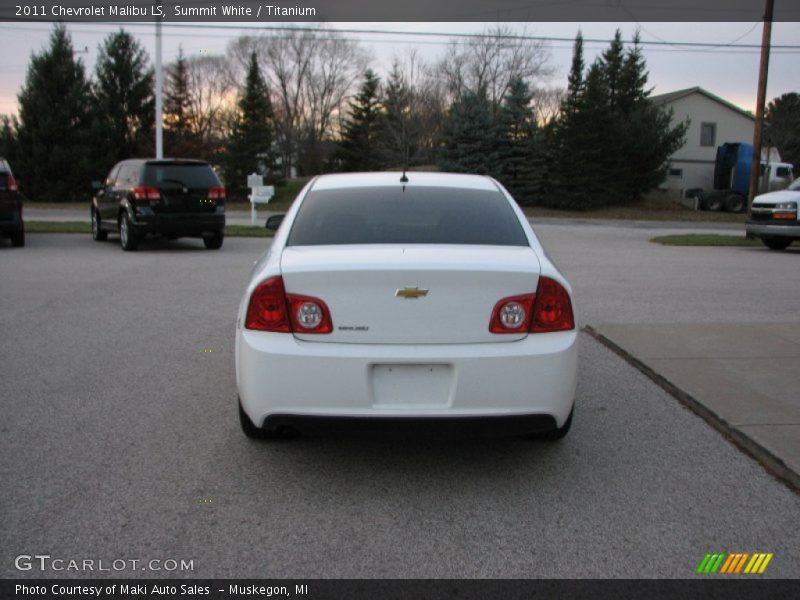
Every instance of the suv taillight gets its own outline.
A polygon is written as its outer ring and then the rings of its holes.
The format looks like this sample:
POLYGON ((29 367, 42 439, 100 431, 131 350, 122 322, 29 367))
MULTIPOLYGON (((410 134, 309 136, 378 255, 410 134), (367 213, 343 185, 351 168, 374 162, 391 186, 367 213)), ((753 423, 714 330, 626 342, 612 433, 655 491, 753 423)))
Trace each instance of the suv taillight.
POLYGON ((507 297, 497 302, 493 310, 489 327, 490 332, 501 334, 557 332, 574 329, 574 318, 569 294, 557 281, 540 275, 536 293, 507 297))
POLYGON ((161 196, 160 192, 158 188, 152 187, 147 187, 139 186, 137 187, 131 188, 131 192, 136 200, 142 200, 147 201, 156 200, 160 200, 161 196))
POLYGON ((8 191, 12 192, 16 192, 18 191, 18 187, 16 182, 13 176, 9 172, 7 179, 7 187, 8 191))
POLYGON ((316 298, 294 294, 286 294, 281 275, 262 281, 255 289, 250 298, 245 320, 245 328, 253 330, 287 333, 295 332, 299 333, 322 334, 330 333, 333 329, 329 309, 324 302, 316 298))
POLYGON ((208 195, 209 199, 214 200, 225 200, 226 196, 225 188, 221 186, 213 187, 209 189, 208 195))

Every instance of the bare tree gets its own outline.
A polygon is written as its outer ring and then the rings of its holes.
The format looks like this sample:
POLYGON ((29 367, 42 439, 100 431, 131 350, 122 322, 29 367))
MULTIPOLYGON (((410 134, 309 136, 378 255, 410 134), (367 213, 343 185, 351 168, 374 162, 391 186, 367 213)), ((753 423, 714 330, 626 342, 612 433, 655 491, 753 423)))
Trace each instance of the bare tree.
POLYGON ((535 89, 533 95, 532 104, 535 111, 537 120, 540 126, 547 127, 558 118, 561 108, 561 104, 567 92, 562 88, 554 87, 541 87, 535 89))
POLYGON ((452 98, 458 98, 463 91, 484 92, 495 107, 499 106, 505 97, 513 80, 521 79, 534 88, 538 80, 550 75, 552 70, 548 67, 549 53, 542 41, 517 39, 514 32, 508 26, 499 26, 487 31, 484 36, 464 42, 454 42, 449 46, 445 57, 439 64, 439 72, 445 81, 452 98))
POLYGON ((208 151, 218 150, 222 139, 227 135, 231 112, 235 109, 235 86, 230 78, 227 59, 223 56, 206 56, 187 57, 186 64, 191 120, 190 124, 192 132, 208 151))
POLYGON ((276 118, 276 130, 284 176, 290 177, 294 166, 304 173, 315 173, 322 167, 324 142, 332 135, 337 115, 344 101, 368 63, 366 56, 355 42, 346 40, 336 32, 322 28, 315 31, 291 30, 274 35, 239 38, 229 45, 228 52, 236 66, 228 70, 234 73, 244 65, 253 51, 257 52, 271 95, 276 118))

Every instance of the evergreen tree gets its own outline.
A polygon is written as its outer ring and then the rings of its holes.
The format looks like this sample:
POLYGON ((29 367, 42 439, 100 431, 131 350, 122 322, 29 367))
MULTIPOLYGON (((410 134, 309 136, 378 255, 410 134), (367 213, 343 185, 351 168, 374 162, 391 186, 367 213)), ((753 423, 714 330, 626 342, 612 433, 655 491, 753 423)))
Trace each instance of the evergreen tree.
POLYGON ((0 156, 8 160, 12 164, 12 168, 16 161, 16 128, 17 124, 15 119, 6 115, 0 115, 0 156))
POLYGON ((419 151, 420 143, 420 129, 418 119, 413 106, 414 92, 407 83, 397 63, 395 64, 387 79, 383 104, 384 110, 383 126, 381 130, 380 141, 381 156, 383 164, 391 168, 399 168, 406 164, 413 165, 419 151))
POLYGON ((635 201, 663 180, 668 157, 682 145, 685 136, 686 124, 671 126, 671 113, 650 103, 645 63, 636 36, 632 48, 625 50, 619 30, 608 50, 591 66, 586 74, 582 74, 582 40, 579 34, 576 40, 569 87, 558 122, 554 127, 552 152, 549 158, 551 169, 547 202, 555 206, 582 209, 635 201))
POLYGON ((274 115, 268 89, 260 70, 257 55, 254 51, 251 55, 244 89, 240 93, 237 112, 225 153, 225 177, 227 192, 230 196, 237 196, 241 197, 245 195, 247 176, 252 173, 258 173, 267 177, 267 181, 273 183, 277 182, 277 175, 275 167, 275 153, 273 148, 274 134, 274 115))
POLYGON ((164 108, 163 112, 165 155, 176 157, 196 157, 197 144, 193 132, 192 123, 193 119, 191 103, 191 93, 185 56, 181 46, 177 60, 168 67, 164 90, 164 108))
POLYGON ((451 106, 442 133, 443 144, 441 152, 440 166, 444 171, 483 174, 494 176, 499 175, 499 147, 491 103, 483 91, 477 93, 466 90, 451 106))
POLYGON ((101 173, 105 173, 117 161, 136 156, 150 156, 154 154, 153 130, 154 126, 153 72, 148 66, 147 53, 128 32, 120 31, 108 36, 100 47, 95 73, 94 95, 96 110, 96 126, 99 134, 95 136, 95 147, 100 150, 97 162, 102 164, 101 173))
POLYGON ((14 167, 21 186, 32 199, 55 201, 85 200, 90 192, 91 168, 89 131, 91 126, 90 89, 82 63, 75 60, 70 37, 62 24, 57 24, 51 34, 48 48, 40 54, 33 55, 27 71, 26 81, 18 96, 19 106, 18 151, 14 167))
POLYGON ((767 124, 765 131, 765 142, 778 148, 783 161, 791 162, 795 167, 795 173, 800 173, 800 95, 795 92, 784 94, 770 101, 767 107, 765 117, 767 124))
POLYGON ((338 156, 341 161, 341 166, 344 171, 373 171, 381 169, 381 165, 379 153, 380 131, 382 125, 383 111, 379 97, 380 78, 371 70, 367 70, 364 75, 365 78, 354 100, 349 103, 348 117, 344 120, 342 138, 338 145, 338 156))
POLYGON ((531 105, 532 95, 526 83, 520 79, 515 79, 511 83, 505 99, 498 112, 498 124, 500 180, 517 201, 522 204, 533 204, 541 201, 544 163, 541 147, 541 138, 534 111, 531 105))

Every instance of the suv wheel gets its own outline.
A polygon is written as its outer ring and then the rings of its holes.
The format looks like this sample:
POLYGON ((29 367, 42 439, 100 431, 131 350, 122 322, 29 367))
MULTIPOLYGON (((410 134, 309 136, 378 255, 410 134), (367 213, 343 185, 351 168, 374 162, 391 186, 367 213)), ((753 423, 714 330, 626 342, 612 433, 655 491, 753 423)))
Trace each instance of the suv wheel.
POLYGON ((787 248, 792 242, 792 238, 778 237, 762 237, 761 239, 765 246, 772 250, 783 250, 787 248))
POLYGON ((24 227, 21 227, 11 235, 11 241, 13 247, 24 247, 25 243, 25 236, 24 227))
POLYGON ((134 231, 127 212, 123 212, 120 221, 119 229, 120 231, 120 240, 121 246, 124 251, 134 251, 138 246, 139 239, 134 231))
POLYGON ((99 213, 92 211, 92 237, 94 241, 103 241, 107 240, 107 232, 101 229, 99 213))
POLYGON ((212 235, 203 237, 203 240, 206 248, 214 250, 220 249, 223 243, 224 235, 222 231, 219 231, 212 235))

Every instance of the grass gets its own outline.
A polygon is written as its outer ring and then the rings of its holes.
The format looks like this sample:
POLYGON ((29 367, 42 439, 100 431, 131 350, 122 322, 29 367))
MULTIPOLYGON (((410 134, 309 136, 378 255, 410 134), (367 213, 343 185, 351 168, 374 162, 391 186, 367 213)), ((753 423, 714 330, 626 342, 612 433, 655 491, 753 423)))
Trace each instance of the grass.
MULTIPOLYGON (((634 205, 602 208, 583 211, 524 206, 523 210, 528 217, 537 218, 594 219, 656 221, 744 223, 745 215, 692 210, 674 201, 669 201, 655 195, 634 205)), ((284 185, 275 187, 276 195, 270 203, 259 205, 260 211, 277 212, 286 212, 301 189, 308 182, 309 178, 289 179, 284 185)), ((52 210, 89 210, 89 196, 87 200, 83 202, 59 203, 30 201, 26 204, 31 208, 38 208, 52 210)), ((227 199, 226 210, 233 211, 250 212, 250 203, 245 199, 227 199)))
MULTIPOLYGON (((91 234, 91 224, 86 222, 66 221, 57 222, 45 221, 35 221, 25 220, 25 227, 26 233, 66 233, 91 234)), ((225 229, 225 235, 228 237, 272 237, 274 232, 263 227, 255 226, 229 225, 225 229)))
MULTIPOLYGON (((309 180, 309 178, 290 179, 283 185, 275 187, 275 195, 270 203, 258 205, 260 210, 272 212, 286 212, 299 192, 309 180)), ((88 194, 85 202, 40 202, 24 198, 24 204, 30 208, 52 210, 84 210, 89 211, 90 205, 90 197, 88 194)), ((228 199, 225 205, 227 210, 250 212, 250 202, 246 199, 228 199)))
POLYGON ((662 245, 673 246, 709 247, 714 246, 743 246, 747 247, 756 246, 761 246, 761 241, 748 239, 741 235, 693 234, 679 234, 677 235, 671 235, 654 237, 651 241, 662 245))
POLYGON ((540 207, 522 206, 523 212, 529 217, 538 218, 599 219, 623 220, 662 221, 742 223, 744 223, 746 215, 718 212, 696 211, 675 202, 653 199, 646 199, 641 202, 630 206, 605 207, 591 210, 565 210, 540 207))

